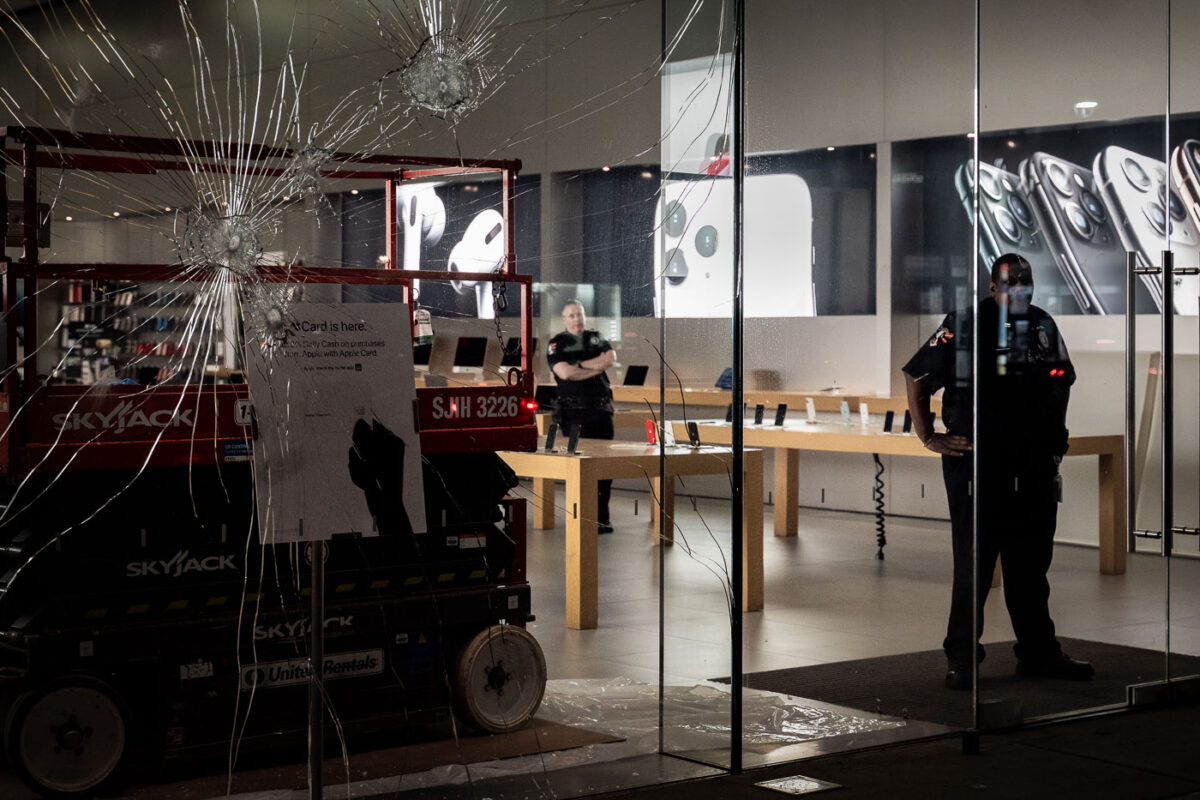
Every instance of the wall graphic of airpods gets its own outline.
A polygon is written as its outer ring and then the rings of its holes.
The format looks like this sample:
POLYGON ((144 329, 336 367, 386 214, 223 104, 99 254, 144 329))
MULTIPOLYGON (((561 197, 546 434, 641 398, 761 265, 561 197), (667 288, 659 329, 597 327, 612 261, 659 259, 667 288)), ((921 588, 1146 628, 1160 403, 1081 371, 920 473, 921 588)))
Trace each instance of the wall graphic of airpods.
MULTIPOLYGON (((446 224, 446 213, 444 203, 436 193, 432 185, 402 189, 399 197, 398 210, 404 232, 403 270, 419 270, 421 249, 424 242, 434 246, 439 243, 444 233, 446 224)), ((419 281, 413 280, 413 292, 419 292, 419 281)))
MULTIPOLYGON (((484 273, 497 271, 503 264, 505 240, 503 233, 503 219, 500 213, 493 209, 486 209, 478 214, 470 223, 461 241, 452 248, 448 260, 448 271, 484 273)), ((474 288, 478 310, 478 319, 492 319, 496 315, 491 296, 491 281, 464 280, 451 282, 456 293, 465 294, 470 288, 474 288)))

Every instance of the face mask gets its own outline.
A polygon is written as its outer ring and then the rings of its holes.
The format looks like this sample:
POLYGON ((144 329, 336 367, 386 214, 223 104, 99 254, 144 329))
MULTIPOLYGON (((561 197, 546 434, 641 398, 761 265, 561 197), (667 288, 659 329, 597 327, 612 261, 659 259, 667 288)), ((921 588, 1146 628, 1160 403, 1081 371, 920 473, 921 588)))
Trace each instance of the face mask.
POLYGON ((1033 291, 1033 286, 1021 285, 1010 286, 1008 292, 1008 313, 1011 315, 1023 315, 1028 313, 1031 302, 1033 291))

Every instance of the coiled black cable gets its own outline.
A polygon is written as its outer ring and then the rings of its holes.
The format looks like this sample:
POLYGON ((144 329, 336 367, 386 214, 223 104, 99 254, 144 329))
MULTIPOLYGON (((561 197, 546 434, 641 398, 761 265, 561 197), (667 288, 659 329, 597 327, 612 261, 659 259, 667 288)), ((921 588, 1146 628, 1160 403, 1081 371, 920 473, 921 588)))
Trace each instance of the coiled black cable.
POLYGON ((876 536, 878 548, 876 557, 879 561, 884 559, 884 548, 887 544, 886 533, 884 490, 884 484, 882 477, 884 470, 883 464, 878 454, 872 454, 876 468, 873 495, 875 507, 876 529, 876 536))

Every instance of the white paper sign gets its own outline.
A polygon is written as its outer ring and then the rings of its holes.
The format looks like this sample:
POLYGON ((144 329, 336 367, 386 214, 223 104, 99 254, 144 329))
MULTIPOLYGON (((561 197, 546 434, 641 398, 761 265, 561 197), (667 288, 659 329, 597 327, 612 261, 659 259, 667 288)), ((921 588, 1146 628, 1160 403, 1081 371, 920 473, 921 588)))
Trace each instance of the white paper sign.
MULTIPOLYGON (((254 459, 260 538, 263 543, 324 540, 341 533, 424 532, 425 520, 419 438, 415 429, 413 368, 408 306, 397 303, 298 303, 284 313, 285 336, 272 348, 247 336, 247 377, 255 418, 254 459)), ((254 330, 251 308, 246 308, 246 331, 254 330)))

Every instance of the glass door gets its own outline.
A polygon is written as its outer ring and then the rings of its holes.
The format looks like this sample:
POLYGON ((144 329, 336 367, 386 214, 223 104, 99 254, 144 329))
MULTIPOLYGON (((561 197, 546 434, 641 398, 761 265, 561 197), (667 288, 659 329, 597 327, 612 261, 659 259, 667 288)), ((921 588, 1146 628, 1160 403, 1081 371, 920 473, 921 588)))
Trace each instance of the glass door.
MULTIPOLYGON (((809 3, 755 4, 747 10, 746 175, 744 186, 745 447, 761 449, 767 461, 763 611, 745 617, 742 752, 746 766, 947 733, 972 724, 970 695, 945 689, 944 639, 953 568, 946 498, 940 464, 921 444, 930 434, 927 415, 914 424, 908 408, 905 367, 927 352, 945 315, 969 301, 971 278, 970 223, 955 185, 956 169, 970 160, 974 19, 971 7, 940 7, 937 21, 888 5, 809 3)), ((937 349, 954 367, 954 342, 937 349)), ((941 416, 938 394, 929 409, 941 416)))
POLYGON ((1200 266, 1200 252, 1191 241, 1183 238, 1200 219, 1200 193, 1196 192, 1198 172, 1193 165, 1200 163, 1200 101, 1184 78, 1195 65, 1195 56, 1186 42, 1189 32, 1194 32, 1200 24, 1200 12, 1191 4, 1173 1, 1168 4, 1170 68, 1169 154, 1164 154, 1172 187, 1186 212, 1185 219, 1174 223, 1170 245, 1175 273, 1175 324, 1173 334, 1173 426, 1169 440, 1174 445, 1170 466, 1172 473, 1172 535, 1169 541, 1166 647, 1165 679, 1176 685, 1167 690, 1169 698, 1175 689, 1194 685, 1200 671, 1200 637, 1195 612, 1200 580, 1197 542, 1198 514, 1196 486, 1197 476, 1197 371, 1197 278, 1187 272, 1200 266))
POLYGON ((734 348, 730 330, 734 313, 734 182, 731 172, 734 130, 734 3, 670 2, 664 10, 664 61, 661 72, 662 137, 660 142, 661 174, 655 220, 655 312, 662 340, 661 403, 657 411, 669 436, 661 443, 662 461, 659 495, 666 502, 674 496, 674 514, 660 513, 657 531, 660 558, 661 752, 726 768, 733 766, 735 642, 746 597, 738 594, 737 565, 745 555, 746 521, 761 535, 761 504, 747 502, 745 516, 737 510, 736 495, 743 490, 743 473, 760 482, 761 463, 743 470, 743 456, 732 449, 734 348))
POLYGON ((1162 429, 1161 394, 1168 386, 1160 315, 1195 316, 1196 300, 1180 303, 1160 272, 1169 229, 1195 243, 1195 224, 1188 219, 1170 175, 1167 142, 1167 4, 1155 1, 1129 3, 1101 14, 1083 14, 1064 5, 979 2, 978 115, 972 157, 961 169, 971 179, 963 200, 973 215, 981 295, 977 339, 975 548, 978 570, 977 727, 987 729, 1124 704, 1127 685, 1162 679, 1165 648, 1164 608, 1168 578, 1156 502, 1162 484, 1155 472, 1162 429), (1133 526, 1146 535, 1128 537, 1123 488, 1127 474, 1133 483, 1133 526), (1135 328, 1136 342, 1128 345, 1125 331, 1135 328), (1127 397, 1133 425, 1126 427, 1127 397))

